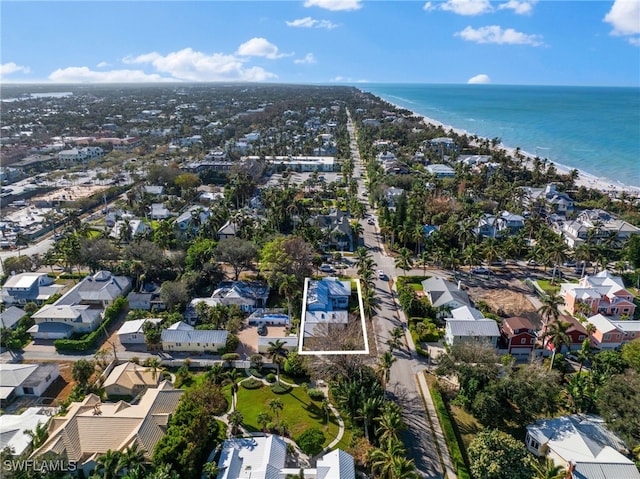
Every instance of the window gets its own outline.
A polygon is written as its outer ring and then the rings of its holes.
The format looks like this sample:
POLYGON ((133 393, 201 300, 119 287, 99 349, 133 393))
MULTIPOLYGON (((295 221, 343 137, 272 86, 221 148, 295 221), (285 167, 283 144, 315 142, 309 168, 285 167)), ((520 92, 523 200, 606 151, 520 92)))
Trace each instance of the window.
POLYGON ((579 341, 583 341, 586 337, 585 335, 580 335, 578 339, 579 341))
POLYGON ((609 340, 611 337, 611 335, 609 334, 605 334, 604 336, 604 340, 609 340))
POLYGON ((531 338, 529 341, 530 344, 534 344, 535 340, 536 339, 531 338))
POLYGON ((23 387, 23 393, 26 395, 34 395, 34 389, 30 387, 23 387))
POLYGON ((521 344, 526 344, 527 341, 526 338, 522 338, 521 340, 521 344))
POLYGON ((531 436, 527 435, 527 443, 532 449, 539 450, 540 446, 540 443, 533 438, 531 436))

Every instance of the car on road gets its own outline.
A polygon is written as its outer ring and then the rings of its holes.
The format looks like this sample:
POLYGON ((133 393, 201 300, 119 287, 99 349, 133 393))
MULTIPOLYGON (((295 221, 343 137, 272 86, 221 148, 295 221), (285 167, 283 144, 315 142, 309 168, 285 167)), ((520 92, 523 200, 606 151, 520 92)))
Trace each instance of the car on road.
POLYGON ((527 263, 528 266, 540 266, 540 263, 539 263, 534 260, 529 260, 527 263))
POLYGON ((333 267, 331 265, 327 264, 322 264, 319 269, 320 269, 320 271, 328 273, 331 273, 335 271, 333 267))
POLYGON ((490 269, 483 267, 478 267, 471 270, 471 273, 481 275, 488 275, 492 274, 490 269))
POLYGON ((376 274, 379 279, 383 280, 387 279, 387 277, 384 271, 380 269, 376 271, 376 274))
POLYGON ((267 335, 268 329, 267 331, 267 326, 264 324, 260 324, 258 327, 257 331, 258 335, 264 336, 267 335))
POLYGON ((563 266, 568 267, 574 267, 578 264, 574 261, 565 261, 563 264, 563 266))
POLYGON ((369 218, 367 221, 368 224, 371 225, 375 225, 375 220, 373 218, 369 218))

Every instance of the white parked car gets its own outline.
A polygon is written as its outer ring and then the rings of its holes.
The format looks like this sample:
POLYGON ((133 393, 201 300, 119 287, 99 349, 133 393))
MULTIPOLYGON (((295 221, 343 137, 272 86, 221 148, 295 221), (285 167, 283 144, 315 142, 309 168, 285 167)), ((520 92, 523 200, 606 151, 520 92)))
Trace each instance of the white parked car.
POLYGON ((376 273, 378 278, 382 280, 386 279, 387 277, 383 270, 377 270, 376 273))
POLYGON ((319 269, 320 269, 320 271, 328 273, 331 273, 335 271, 333 267, 331 265, 327 264, 322 264, 319 269))

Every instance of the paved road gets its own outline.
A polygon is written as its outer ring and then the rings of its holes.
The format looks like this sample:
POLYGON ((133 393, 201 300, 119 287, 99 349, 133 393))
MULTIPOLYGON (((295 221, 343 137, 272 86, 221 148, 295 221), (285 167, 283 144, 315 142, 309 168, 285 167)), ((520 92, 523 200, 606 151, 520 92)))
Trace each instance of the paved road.
MULTIPOLYGON (((426 365, 423 359, 417 357, 405 346, 393 352, 396 360, 391 369, 390 380, 386 388, 401 407, 408 429, 404 434, 404 442, 408 449, 408 454, 415 462, 418 471, 426 478, 443 478, 443 471, 438 452, 434 442, 432 430, 416 380, 416 374, 424 370, 426 365)), ((379 310, 373 320, 374 333, 379 355, 387 349, 387 340, 391 338, 391 331, 396 327, 401 327, 406 330, 407 324, 403 314, 399 312, 394 293, 388 280, 376 279, 375 284, 377 295, 380 301, 379 310)), ((396 269, 394 259, 386 255, 383 248, 379 231, 377 218, 374 211, 370 209, 366 212, 375 220, 376 225, 369 225, 366 220, 362 222, 364 228, 363 235, 364 244, 371 253, 377 269, 382 269, 391 280, 405 273, 396 269)), ((352 139, 351 146, 354 163, 354 177, 358 178, 360 192, 366 191, 362 177, 362 167, 354 138, 353 126, 349 123, 348 128, 352 139)))
POLYGON ((54 242, 51 238, 48 238, 18 250, 0 251, 0 275, 4 274, 3 266, 4 264, 4 260, 10 257, 25 256, 32 256, 36 254, 43 256, 52 246, 54 242))

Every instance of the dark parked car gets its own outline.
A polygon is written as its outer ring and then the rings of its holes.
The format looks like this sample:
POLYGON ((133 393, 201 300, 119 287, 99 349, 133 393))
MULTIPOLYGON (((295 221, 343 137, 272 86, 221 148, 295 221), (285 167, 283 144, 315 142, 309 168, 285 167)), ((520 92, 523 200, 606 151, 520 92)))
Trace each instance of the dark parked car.
POLYGON ((267 327, 265 324, 261 324, 258 328, 257 331, 259 335, 263 336, 267 335, 268 329, 267 331, 267 327))

